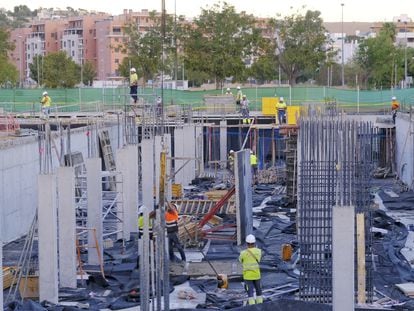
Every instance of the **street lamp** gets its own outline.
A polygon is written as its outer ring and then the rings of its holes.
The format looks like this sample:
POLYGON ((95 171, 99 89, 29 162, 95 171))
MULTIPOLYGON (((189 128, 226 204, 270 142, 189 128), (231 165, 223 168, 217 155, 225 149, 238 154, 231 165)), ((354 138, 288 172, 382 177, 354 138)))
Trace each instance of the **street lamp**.
POLYGON ((341 24, 342 32, 341 36, 342 38, 341 59, 342 65, 341 70, 342 84, 343 88, 345 86, 344 75, 344 28, 343 17, 343 13, 344 3, 341 3, 341 16, 342 14, 341 20, 341 24))
POLYGON ((407 38, 407 21, 404 21, 405 37, 405 42, 404 61, 405 59, 404 66, 404 88, 408 87, 407 86, 407 47, 408 43, 407 38))

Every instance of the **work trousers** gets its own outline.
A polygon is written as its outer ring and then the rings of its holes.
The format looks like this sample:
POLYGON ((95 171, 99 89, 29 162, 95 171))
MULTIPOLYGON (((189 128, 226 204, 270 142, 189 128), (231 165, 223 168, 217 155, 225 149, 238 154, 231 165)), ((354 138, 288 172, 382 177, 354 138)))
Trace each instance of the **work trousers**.
POLYGON ((254 298, 254 288, 256 292, 256 303, 261 303, 263 302, 261 284, 260 279, 258 280, 244 280, 245 284, 245 286, 248 296, 249 304, 253 304, 255 303, 254 298))
POLYGON ((137 103, 137 97, 138 99, 137 95, 138 87, 137 85, 133 85, 131 86, 130 87, 130 94, 134 101, 134 103, 137 103))
POLYGON ((186 261, 186 258, 185 253, 183 247, 180 242, 178 236, 176 232, 172 232, 174 233, 168 233, 169 251, 169 255, 170 261, 173 261, 175 258, 174 251, 174 247, 176 247, 180 254, 182 261, 186 261))
POLYGON ((286 123, 286 111, 282 109, 281 109, 279 110, 278 111, 278 119, 279 125, 286 123))

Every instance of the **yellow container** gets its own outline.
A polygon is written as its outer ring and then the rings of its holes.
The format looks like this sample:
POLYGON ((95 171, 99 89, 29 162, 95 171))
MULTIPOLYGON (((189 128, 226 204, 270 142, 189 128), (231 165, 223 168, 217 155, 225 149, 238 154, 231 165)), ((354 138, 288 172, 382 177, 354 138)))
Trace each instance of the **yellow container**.
POLYGON ((172 184, 172 197, 177 198, 181 198, 182 196, 182 185, 180 184, 172 184))
POLYGON ((290 261, 292 256, 292 248, 291 244, 283 244, 282 247, 282 260, 285 261, 290 261))
POLYGON ((300 115, 300 106, 287 106, 287 112, 286 110, 287 118, 287 124, 290 125, 296 125, 300 115))
POLYGON ((275 116, 276 114, 276 105, 278 102, 278 98, 276 97, 263 97, 262 100, 262 114, 264 115, 271 116, 275 116))

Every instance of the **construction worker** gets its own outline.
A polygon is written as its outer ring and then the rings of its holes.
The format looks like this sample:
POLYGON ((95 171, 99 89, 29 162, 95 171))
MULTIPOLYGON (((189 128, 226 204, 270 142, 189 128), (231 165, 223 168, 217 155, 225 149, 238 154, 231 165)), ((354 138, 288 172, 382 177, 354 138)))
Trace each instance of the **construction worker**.
POLYGON ((400 105, 395 96, 393 96, 392 99, 391 104, 392 114, 392 118, 394 125, 395 123, 395 121, 398 109, 400 108, 400 105))
POLYGON ((242 120, 243 124, 249 124, 251 121, 249 115, 249 102, 246 95, 244 95, 243 94, 242 99, 240 106, 240 111, 242 115, 242 120))
POLYGON ((245 287, 248 295, 248 305, 259 304, 263 302, 262 292, 260 280, 261 279, 260 264, 262 253, 260 249, 255 246, 256 240, 255 235, 249 234, 246 238, 247 248, 240 253, 239 260, 242 264, 243 268, 243 279, 245 283, 245 287), (254 295, 253 288, 256 292, 256 300, 254 299, 254 295))
POLYGON ((227 87, 226 92, 225 94, 228 95, 233 95, 229 87, 228 89, 227 87))
MULTIPOLYGON (((138 220, 138 254, 137 259, 136 268, 139 268, 139 257, 140 255, 143 251, 143 244, 144 224, 144 212, 145 206, 141 205, 138 210, 138 215, 139 213, 138 220)), ((151 211, 148 215, 149 220, 148 218, 149 239, 153 241, 153 221, 155 217, 155 211, 151 211)))
POLYGON ((242 97, 243 96, 240 86, 237 86, 236 101, 236 105, 239 106, 241 105, 242 97))
POLYGON ((257 183, 256 182, 257 168, 257 157, 251 149, 250 154, 250 162, 252 170, 252 176, 253 184, 257 183))
POLYGON ((131 68, 130 71, 130 94, 134 101, 134 103, 137 103, 137 99, 138 99, 137 95, 138 85, 138 77, 135 68, 131 68))
POLYGON ((161 96, 158 96, 156 102, 156 116, 159 116, 157 117, 161 116, 162 112, 162 100, 161 96))
POLYGON ((180 254, 181 260, 185 262, 186 258, 185 253, 183 247, 180 242, 178 236, 178 220, 179 218, 177 205, 173 203, 168 203, 167 208, 165 213, 165 217, 167 233, 169 244, 169 257, 171 262, 176 260, 174 253, 174 247, 176 247, 180 254))
POLYGON ((42 97, 40 102, 41 104, 41 109, 43 114, 47 117, 49 117, 51 105, 51 100, 50 96, 49 96, 47 91, 45 91, 44 93, 43 91, 42 97))
POLYGON ((229 169, 233 174, 234 170, 234 150, 230 150, 229 152, 228 161, 228 165, 229 169))
POLYGON ((276 107, 278 115, 278 121, 279 125, 286 123, 286 111, 287 107, 283 97, 280 97, 278 102, 276 105, 276 107))

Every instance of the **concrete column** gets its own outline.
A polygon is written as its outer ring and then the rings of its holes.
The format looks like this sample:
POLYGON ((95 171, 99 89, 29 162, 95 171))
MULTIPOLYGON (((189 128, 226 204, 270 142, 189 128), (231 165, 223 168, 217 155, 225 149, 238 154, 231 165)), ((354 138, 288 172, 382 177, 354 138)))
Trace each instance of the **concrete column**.
POLYGON ((77 288, 76 273, 76 266, 77 262, 76 249, 76 224, 75 201, 75 173, 73 167, 59 167, 57 172, 58 176, 58 198, 59 248, 59 283, 61 287, 77 288))
POLYGON ((354 206, 333 206, 332 225, 332 262, 333 268, 332 273, 333 295, 333 311, 350 311, 354 310, 355 298, 354 273, 355 235, 354 237, 355 215, 354 206))
POLYGON ((175 176, 175 182, 184 185, 188 185, 195 177, 195 171, 196 167, 195 162, 196 148, 195 141, 196 143, 195 126, 193 125, 187 125, 182 128, 176 128, 174 132, 174 147, 175 152, 174 157, 179 158, 185 158, 181 160, 175 160, 175 170, 181 169, 175 176), (188 161, 186 165, 185 163, 188 161), (182 166, 185 164, 183 168, 182 166), (192 159, 189 161, 187 160, 192 159))
POLYGON ((226 167, 227 155, 227 121, 225 120, 221 121, 220 122, 220 155, 221 167, 222 169, 226 167))
POLYGON ((167 177, 165 193, 168 200, 169 201, 171 201, 172 193, 172 180, 168 177, 170 177, 171 169, 171 158, 170 160, 171 154, 171 134, 165 134, 164 137, 164 145, 167 151, 167 156, 166 169, 167 177))
POLYGON ((141 142, 141 158, 142 164, 141 162, 142 176, 142 203, 147 207, 152 209, 154 204, 154 173, 155 175, 154 168, 154 139, 143 139, 141 142))
POLYGON ((116 166, 122 177, 122 184, 117 182, 117 186, 122 188, 122 192, 123 212, 121 209, 119 215, 122 220, 122 225, 121 225, 123 234, 122 237, 124 240, 129 241, 131 232, 137 232, 138 204, 138 151, 136 145, 129 145, 117 151, 116 162, 117 160, 116 166))
POLYGON ((234 166, 235 174, 235 188, 236 202, 237 240, 239 245, 244 243, 245 237, 253 232, 252 197, 252 178, 250 160, 250 149, 246 149, 241 151, 235 152, 235 162, 234 166))
MULTIPOLYGON (((160 155, 163 149, 162 143, 163 141, 163 136, 155 136, 155 188, 154 186, 155 192, 155 196, 156 198, 155 203, 158 204, 159 202, 159 191, 160 171, 160 155)), ((150 211, 154 208, 152 206, 148 206, 148 207, 150 211)))
POLYGON ((57 222, 56 199, 56 175, 38 175, 38 222, 39 256, 39 300, 41 301, 46 300, 53 303, 58 303, 58 264, 57 241, 57 222))
POLYGON ((102 183, 101 158, 90 158, 85 161, 87 176, 87 207, 88 213, 87 220, 88 234, 88 263, 94 265, 99 265, 103 257, 103 244, 102 203, 102 183))
POLYGON ((200 175, 204 173, 204 145, 203 126, 201 125, 196 125, 195 129, 196 145, 196 156, 198 160, 196 164, 197 173, 200 175))

